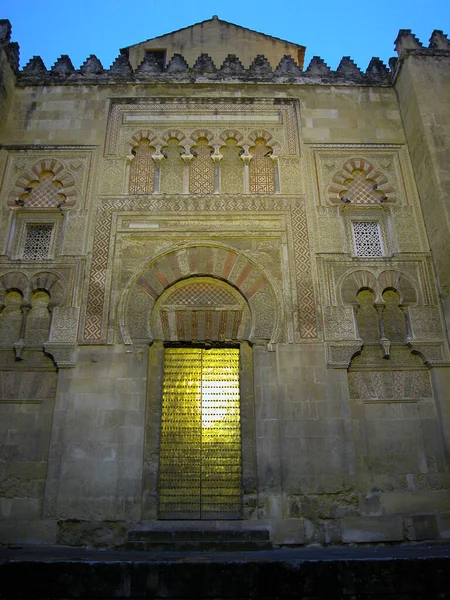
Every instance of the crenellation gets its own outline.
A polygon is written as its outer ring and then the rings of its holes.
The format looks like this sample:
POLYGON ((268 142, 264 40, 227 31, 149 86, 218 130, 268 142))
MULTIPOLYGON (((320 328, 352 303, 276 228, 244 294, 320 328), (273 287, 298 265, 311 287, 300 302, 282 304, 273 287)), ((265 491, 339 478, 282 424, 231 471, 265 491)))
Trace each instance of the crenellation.
POLYGON ((39 56, 33 56, 23 68, 21 72, 29 76, 42 77, 48 73, 47 69, 41 57, 39 56))
POLYGON ((114 61, 110 67, 109 74, 113 75, 114 77, 119 76, 127 77, 128 78, 132 76, 133 70, 129 61, 128 56, 124 53, 120 53, 118 57, 114 61))
POLYGON ((273 74, 272 68, 267 58, 263 55, 257 55, 253 61, 247 73, 251 77, 258 77, 264 78, 269 76, 273 74))
POLYGON ((16 74, 19 69, 19 61, 20 55, 19 44, 16 42, 11 42, 6 46, 6 51, 11 67, 16 74))
MULTIPOLYGON (((162 70, 161 65, 158 64, 153 54, 147 53, 144 57, 143 61, 141 63, 137 68, 135 73, 141 75, 146 74, 153 75, 157 75, 161 74, 162 70)), ((130 67, 130 73, 132 72, 131 65, 130 67)))
POLYGON ((9 44, 11 40, 12 27, 10 21, 7 19, 0 19, 0 45, 4 46, 9 44))
POLYGON ((216 73, 217 69, 213 61, 209 55, 203 52, 196 61, 193 66, 193 70, 202 73, 202 74, 207 73, 216 73))
POLYGON ((317 84, 329 85, 334 82, 343 85, 351 85, 358 81, 361 85, 389 85, 389 73, 381 61, 372 62, 364 75, 349 57, 344 57, 336 71, 332 71, 320 57, 313 57, 307 69, 303 72, 292 57, 287 55, 282 58, 274 71, 268 60, 262 55, 256 56, 249 68, 245 69, 237 56, 229 55, 218 69, 210 57, 205 53, 199 56, 191 68, 181 54, 174 55, 164 69, 151 52, 147 53, 134 72, 125 53, 121 53, 108 70, 104 70, 97 58, 91 55, 79 69, 75 70, 69 58, 63 55, 48 72, 39 57, 33 57, 25 67, 18 74, 18 82, 22 84, 35 85, 39 83, 53 84, 51 83, 74 85, 89 82, 101 84, 114 83, 119 76, 128 82, 145 80, 150 81, 165 81, 176 80, 182 82, 208 81, 217 82, 232 78, 233 81, 264 81, 270 83, 280 83, 287 82, 298 84, 313 82, 317 84))
POLYGON ((448 40, 448 36, 441 30, 434 30, 430 38, 429 43, 429 48, 435 50, 439 50, 450 51, 450 40, 448 40))
POLYGON ((408 29, 401 29, 394 43, 396 51, 400 58, 409 50, 418 50, 423 48, 423 45, 417 37, 408 29))
POLYGON ((61 55, 54 64, 51 68, 50 73, 60 77, 69 76, 75 73, 75 69, 68 55, 61 55))
POLYGON ((354 76, 362 75, 362 72, 353 60, 348 56, 344 56, 341 60, 338 66, 336 73, 347 75, 354 76))
POLYGON ((86 75, 100 75, 104 73, 104 69, 99 59, 95 55, 91 54, 82 65, 79 70, 81 74, 86 75))
POLYGON ((185 73, 190 69, 182 54, 174 54, 167 66, 166 71, 168 73, 174 74, 185 73))
POLYGON ((330 68, 321 57, 317 56, 313 56, 305 72, 314 75, 320 75, 332 73, 330 68))
POLYGON ((389 71, 385 64, 377 57, 372 57, 366 70, 366 74, 371 75, 376 75, 387 76, 389 73, 389 71))
POLYGON ((275 76, 287 76, 293 78, 301 76, 302 72, 298 65, 290 55, 285 55, 281 60, 274 72, 275 76))
POLYGON ((399 63, 399 58, 397 57, 390 57, 388 62, 390 70, 393 75, 395 74, 397 67, 399 63))
POLYGON ((226 76, 238 76, 242 75, 245 71, 244 67, 237 56, 234 54, 229 54, 222 64, 220 68, 221 73, 226 76))

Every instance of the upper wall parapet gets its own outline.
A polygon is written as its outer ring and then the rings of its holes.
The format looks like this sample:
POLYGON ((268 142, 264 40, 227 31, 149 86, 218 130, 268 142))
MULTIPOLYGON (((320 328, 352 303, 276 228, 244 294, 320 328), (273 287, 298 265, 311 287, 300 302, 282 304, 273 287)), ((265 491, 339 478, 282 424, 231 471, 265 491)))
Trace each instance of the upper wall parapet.
POLYGON ((428 47, 424 46, 420 40, 408 29, 401 29, 394 43, 398 58, 390 58, 389 63, 392 74, 392 80, 395 81, 401 65, 408 56, 441 57, 450 57, 450 42, 446 34, 441 30, 434 30, 430 38, 428 47))
POLYGON ((126 49, 122 50, 109 69, 105 69, 96 55, 90 55, 79 69, 75 69, 69 56, 61 55, 51 68, 48 70, 40 56, 34 56, 21 71, 18 70, 19 62, 19 48, 17 43, 10 42, 11 32, 11 23, 7 20, 0 20, 0 44, 5 50, 19 85, 66 85, 165 82, 207 83, 211 82, 238 83, 254 83, 336 85, 369 85, 388 86, 392 84, 400 63, 408 54, 416 54, 434 56, 450 56, 450 42, 441 29, 433 31, 428 47, 424 46, 418 38, 409 30, 400 30, 395 43, 395 47, 399 57, 389 59, 389 68, 377 57, 372 58, 364 73, 350 57, 343 57, 336 70, 332 70, 321 57, 314 56, 304 71, 290 55, 285 55, 275 68, 264 55, 260 54, 255 57, 248 68, 244 67, 239 57, 230 53, 219 67, 208 54, 203 53, 189 65, 182 54, 177 53, 164 65, 156 59, 153 53, 149 52, 135 69, 131 66, 126 49))

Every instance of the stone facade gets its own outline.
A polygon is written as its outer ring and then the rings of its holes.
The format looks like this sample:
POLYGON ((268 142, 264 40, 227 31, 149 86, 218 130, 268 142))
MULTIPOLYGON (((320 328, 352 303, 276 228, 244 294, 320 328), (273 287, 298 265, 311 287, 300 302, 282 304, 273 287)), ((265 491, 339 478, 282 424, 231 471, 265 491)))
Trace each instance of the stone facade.
MULTIPOLYGON (((158 520, 158 474, 165 345, 240 348, 242 471, 242 515, 236 522, 216 521, 214 528, 268 529, 274 544, 394 542, 449 538, 450 357, 445 323, 450 323, 449 272, 450 41, 436 30, 426 48, 409 31, 401 30, 396 42, 399 58, 390 60, 390 70, 375 57, 364 74, 345 56, 334 73, 318 56, 303 70, 304 47, 235 26, 216 18, 123 50, 109 70, 92 54, 77 71, 65 55, 48 71, 38 56, 18 71, 18 45, 10 41, 11 24, 0 21, 0 417, 0 542, 120 545, 131 530, 180 527, 180 522, 158 520)), ((212 526, 204 522, 183 520, 183 528, 212 526)))

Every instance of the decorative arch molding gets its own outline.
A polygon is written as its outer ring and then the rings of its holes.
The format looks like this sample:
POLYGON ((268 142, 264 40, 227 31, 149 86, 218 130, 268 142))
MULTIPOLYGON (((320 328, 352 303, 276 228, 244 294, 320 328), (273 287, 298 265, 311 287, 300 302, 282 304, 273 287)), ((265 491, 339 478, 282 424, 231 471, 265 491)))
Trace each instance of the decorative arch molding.
POLYGON ((204 129, 200 129, 193 131, 190 137, 191 141, 195 144, 200 139, 206 139, 210 145, 211 144, 212 144, 214 140, 214 135, 211 131, 204 129))
POLYGON ((30 293, 32 294, 36 291, 42 290, 47 292, 50 297, 50 306, 63 306, 66 302, 66 290, 61 280, 56 274, 49 272, 41 272, 32 276, 30 283, 30 293))
POLYGON ((400 303, 404 305, 407 304, 416 304, 418 301, 418 293, 415 284, 411 278, 403 272, 395 270, 385 270, 379 274, 378 279, 379 286, 382 295, 388 289, 396 290, 400 297, 400 303))
POLYGON ((143 139, 148 139, 150 143, 153 147, 157 141, 157 137, 154 133, 149 130, 140 130, 135 132, 131 138, 129 144, 132 149, 136 148, 143 139))
POLYGON ((336 204, 341 202, 344 196, 352 203, 357 205, 372 204, 377 204, 381 201, 391 203, 396 200, 395 193, 389 182, 387 177, 381 170, 377 170, 369 161, 361 157, 348 159, 339 171, 334 174, 332 181, 327 190, 327 194, 329 202, 336 204))
POLYGON ((203 276, 184 279, 168 287, 156 301, 152 311, 151 320, 151 330, 153 339, 158 339, 171 342, 219 342, 248 340, 251 332, 251 319, 250 310, 246 300, 237 290, 228 283, 218 279, 203 276))
POLYGON ((74 205, 76 200, 76 195, 75 182, 70 172, 66 169, 62 163, 52 158, 37 161, 31 168, 21 173, 17 179, 8 199, 8 205, 12 208, 24 208, 54 209, 61 206, 70 207, 74 205))
MULTIPOLYGON (((225 340, 232 329, 237 335, 236 341, 245 340, 252 342, 266 341, 277 342, 280 335, 282 318, 281 309, 282 304, 277 298, 273 287, 259 267, 252 262, 245 256, 230 248, 204 245, 178 248, 156 258, 141 269, 134 277, 122 296, 119 307, 119 326, 124 343, 129 344, 134 342, 147 343, 164 334, 163 324, 158 324, 156 320, 161 312, 168 312, 168 307, 178 307, 178 312, 182 312, 187 304, 165 304, 178 289, 184 289, 187 296, 196 290, 192 286, 202 284, 210 287, 211 297, 215 297, 215 307, 227 314, 227 324, 222 323, 222 333, 225 326, 225 340), (217 304, 219 294, 229 295, 230 307, 225 311, 226 304, 217 304), (232 324, 230 313, 239 311, 242 313, 232 324)), ((214 306, 198 304, 197 308, 203 310, 206 316, 207 309, 214 306)))
POLYGON ((184 139, 185 141, 186 135, 180 130, 174 129, 170 129, 162 133, 160 137, 163 143, 166 144, 168 143, 170 139, 176 139, 180 144, 184 139))
POLYGON ((3 308, 5 296, 11 291, 20 292, 22 299, 20 309, 22 314, 21 318, 22 322, 19 336, 13 345, 16 360, 21 360, 23 351, 30 346, 36 347, 36 342, 33 346, 33 339, 29 340, 24 334, 27 330, 27 321, 33 321, 32 296, 38 292, 45 292, 49 299, 47 308, 51 314, 48 325, 48 340, 43 343, 41 338, 39 344, 46 353, 51 355, 57 367, 73 367, 76 363, 77 336, 79 315, 79 307, 66 306, 67 296, 67 286, 57 274, 49 272, 38 272, 28 276, 24 272, 7 272, 0 276, 0 313, 3 308))
MULTIPOLYGON (((343 274, 338 283, 338 306, 324 307, 327 365, 334 368, 348 368, 354 357, 358 356, 365 345, 362 339, 358 339, 355 324, 355 309, 359 308, 357 293, 362 290, 369 290, 374 294, 373 305, 384 323, 380 333, 381 358, 388 358, 392 346, 389 332, 385 328, 386 324, 383 311, 388 307, 384 294, 389 291, 394 291, 398 296, 398 307, 407 307, 405 314, 406 337, 403 346, 405 350, 407 346, 410 352, 420 356, 425 365, 434 366, 448 365, 450 358, 438 306, 423 303, 417 285, 412 276, 398 269, 381 269, 372 271, 368 269, 352 271, 343 274)), ((398 355, 399 342, 394 339, 394 350, 398 355)), ((382 367, 390 368, 388 364, 381 362, 382 367)))
POLYGON ((243 142, 244 138, 243 134, 237 130, 235 129, 228 129, 220 133, 219 138, 222 141, 226 144, 226 143, 229 139, 233 139, 239 144, 243 142))
POLYGON ((56 274, 49 272, 42 272, 29 276, 21 272, 9 272, 0 276, 0 304, 3 304, 4 295, 8 292, 14 290, 20 292, 23 298, 24 303, 29 304, 33 293, 37 291, 45 291, 50 296, 50 306, 61 306, 65 304, 67 294, 66 287, 61 280, 56 274))
POLYGON ((398 270, 389 269, 377 273, 367 270, 358 270, 344 275, 341 279, 339 286, 341 302, 344 304, 357 304, 356 295, 362 289, 370 289, 374 294, 376 303, 383 303, 382 293, 387 289, 392 289, 398 292, 402 304, 413 304, 417 303, 419 298, 415 283, 410 276, 403 272, 398 270))
POLYGON ((272 140, 273 142, 273 137, 267 130, 261 129, 259 130, 255 130, 249 134, 248 139, 251 144, 252 144, 258 139, 264 139, 265 143, 269 145, 272 140))

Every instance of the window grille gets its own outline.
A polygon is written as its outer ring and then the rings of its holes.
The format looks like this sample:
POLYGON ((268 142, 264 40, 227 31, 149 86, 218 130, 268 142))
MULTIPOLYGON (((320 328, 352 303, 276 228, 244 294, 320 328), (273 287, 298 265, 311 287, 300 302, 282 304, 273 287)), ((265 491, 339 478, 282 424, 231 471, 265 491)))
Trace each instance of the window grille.
POLYGON ((354 221, 352 224, 355 250, 356 256, 364 258, 382 257, 383 255, 380 232, 378 223, 373 221, 354 221))
POLYGON ((26 225, 26 233, 23 256, 23 259, 30 260, 44 260, 49 257, 52 231, 54 229, 52 224, 38 224, 34 225, 26 225))

